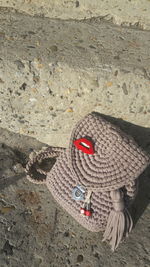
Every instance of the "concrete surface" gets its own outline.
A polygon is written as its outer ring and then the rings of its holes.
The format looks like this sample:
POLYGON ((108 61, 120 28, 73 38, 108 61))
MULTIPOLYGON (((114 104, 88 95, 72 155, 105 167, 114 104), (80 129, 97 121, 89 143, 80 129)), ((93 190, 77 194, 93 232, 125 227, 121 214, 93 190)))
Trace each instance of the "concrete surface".
MULTIPOLYGON (((140 178, 140 185, 138 195, 133 206, 132 215, 136 224, 128 239, 119 246, 115 253, 112 253, 107 243, 101 243, 102 234, 89 232, 82 227, 63 210, 54 200, 46 187, 35 185, 26 180, 23 167, 28 159, 29 152, 34 149, 38 150, 44 145, 33 138, 13 133, 1 128, 0 131, 0 266, 3 267, 58 267, 62 266, 67 267, 150 267, 150 248, 149 243, 150 237, 149 220, 150 206, 148 205, 150 197, 150 185, 149 181, 150 173, 149 167, 140 178)), ((149 144, 150 129, 148 129, 124 122, 120 120, 115 120, 117 124, 133 136, 146 151, 150 153, 150 142, 149 144)))
POLYGON ((14 132, 35 137, 40 141, 51 145, 66 146, 68 145, 72 128, 78 120, 89 112, 94 111, 121 118, 130 122, 146 127, 150 127, 150 96, 149 92, 150 84, 150 32, 134 29, 116 26, 113 25, 109 22, 105 22, 99 18, 80 21, 43 18, 20 14, 15 11, 3 8, 0 14, 0 52, 0 126, 14 132))
POLYGON ((85 19, 93 17, 102 17, 106 20, 112 20, 114 24, 129 26, 138 27, 144 29, 150 29, 150 0, 110 0, 112 1, 104 0, 59 0, 0 0, 0 6, 5 7, 10 7, 15 9, 21 12, 25 12, 31 15, 45 16, 50 18, 73 19, 85 19))

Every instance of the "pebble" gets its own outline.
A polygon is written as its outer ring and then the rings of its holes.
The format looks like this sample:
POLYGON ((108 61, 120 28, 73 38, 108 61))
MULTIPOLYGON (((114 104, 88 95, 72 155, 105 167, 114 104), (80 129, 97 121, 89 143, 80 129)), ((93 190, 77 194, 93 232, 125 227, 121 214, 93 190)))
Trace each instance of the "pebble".
POLYGON ((128 95, 128 92, 126 83, 124 82, 122 86, 123 91, 125 95, 128 95))
POLYGON ((80 263, 83 261, 83 255, 78 255, 77 258, 77 262, 80 263))
POLYGON ((4 83, 4 82, 0 77, 0 83, 4 83))
POLYGON ((13 167, 13 170, 16 171, 14 172, 18 174, 24 172, 24 170, 21 164, 20 163, 16 163, 13 167))
POLYGON ((55 45, 54 45, 50 47, 50 50, 53 52, 57 52, 58 51, 58 47, 55 45))
POLYGON ((69 113, 73 112, 73 108, 69 108, 65 111, 67 112, 71 112, 69 113))
POLYGON ((17 60, 13 62, 17 65, 18 70, 21 70, 25 68, 25 66, 21 60, 17 60))

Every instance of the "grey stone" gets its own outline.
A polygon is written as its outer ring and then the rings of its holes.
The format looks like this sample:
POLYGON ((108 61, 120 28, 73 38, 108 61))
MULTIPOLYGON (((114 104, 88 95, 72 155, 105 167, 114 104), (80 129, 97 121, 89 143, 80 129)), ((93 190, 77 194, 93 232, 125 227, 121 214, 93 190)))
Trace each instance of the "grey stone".
POLYGON ((23 63, 19 60, 16 60, 14 63, 17 65, 18 69, 19 70, 23 69, 25 67, 23 63))
POLYGON ((128 95, 128 92, 127 87, 125 81, 122 86, 123 91, 125 95, 128 95))

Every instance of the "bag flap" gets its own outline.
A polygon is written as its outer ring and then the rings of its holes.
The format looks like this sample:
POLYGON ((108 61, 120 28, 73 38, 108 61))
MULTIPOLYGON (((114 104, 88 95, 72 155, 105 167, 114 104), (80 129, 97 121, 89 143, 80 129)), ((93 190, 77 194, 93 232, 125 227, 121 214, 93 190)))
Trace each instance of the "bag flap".
POLYGON ((89 114, 83 119, 78 122, 72 133, 70 141, 69 150, 69 159, 73 173, 77 178, 81 185, 82 185, 89 189, 96 191, 108 191, 116 189, 128 184, 139 176, 150 162, 150 158, 136 143, 133 138, 129 136, 123 132, 119 128, 107 121, 99 115, 98 115, 93 112, 89 114))

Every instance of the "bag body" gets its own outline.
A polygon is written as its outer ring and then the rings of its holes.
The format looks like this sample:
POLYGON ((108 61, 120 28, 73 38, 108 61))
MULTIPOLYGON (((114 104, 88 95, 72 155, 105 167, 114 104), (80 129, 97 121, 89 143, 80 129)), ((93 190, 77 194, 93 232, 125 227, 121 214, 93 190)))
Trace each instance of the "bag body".
POLYGON ((150 160, 149 156, 139 147, 132 137, 126 134, 118 127, 107 121, 101 116, 94 113, 90 113, 77 123, 71 134, 69 149, 50 147, 41 152, 37 153, 35 157, 31 158, 26 167, 27 178, 33 182, 38 183, 45 183, 55 199, 75 220, 87 229, 94 232, 104 231, 104 239, 109 241, 113 251, 117 248, 120 242, 131 230, 133 225, 131 216, 127 209, 131 201, 136 196, 138 183, 137 178, 149 164, 150 160), (42 175, 42 179, 37 177, 35 178, 32 173, 37 162, 50 157, 58 157, 52 168, 48 173, 41 170, 37 169, 42 175))
POLYGON ((85 201, 75 201, 72 197, 72 191, 78 183, 76 177, 72 173, 69 163, 68 156, 68 150, 66 150, 58 157, 56 162, 54 166, 51 171, 47 175, 46 180, 46 184, 53 196, 60 205, 85 228, 91 231, 96 232, 100 231, 105 229, 109 213, 112 208, 112 202, 110 196, 110 191, 102 192, 94 192, 92 195, 91 203, 93 211, 94 211, 91 217, 81 216, 80 213, 80 209, 84 202, 85 201))

